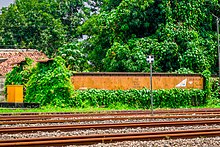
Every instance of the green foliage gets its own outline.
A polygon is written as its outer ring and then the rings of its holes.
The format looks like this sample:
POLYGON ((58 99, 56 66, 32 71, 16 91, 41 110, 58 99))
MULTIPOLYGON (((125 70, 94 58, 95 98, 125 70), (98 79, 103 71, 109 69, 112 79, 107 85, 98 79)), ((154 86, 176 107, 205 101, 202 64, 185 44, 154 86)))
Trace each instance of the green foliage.
POLYGON ((220 80, 219 82, 220 79, 216 78, 217 79, 211 79, 211 85, 212 83, 211 87, 212 86, 211 90, 212 88, 212 93, 215 93, 213 94, 217 96, 214 96, 220 99, 220 80))
POLYGON ((28 1, 26 0, 17 0, 15 4, 11 5, 8 9, 3 9, 2 14, 0 18, 0 21, 2 21, 2 25, 0 27, 0 38, 2 38, 0 42, 1 45, 10 45, 17 46, 21 48, 35 48, 41 50, 49 56, 51 56, 56 48, 61 45, 64 40, 65 28, 62 24, 61 20, 57 19, 51 14, 48 12, 51 10, 49 2, 40 2, 37 0, 28 1))
POLYGON ((33 60, 29 58, 26 58, 24 62, 23 62, 17 66, 14 67, 11 72, 7 73, 6 76, 5 85, 4 83, 5 87, 5 94, 7 90, 6 87, 8 85, 23 85, 24 87, 24 93, 25 95, 26 88, 26 84, 28 81, 31 75, 34 71, 33 64, 33 60))
POLYGON ((188 68, 181 68, 177 70, 176 69, 175 73, 184 74, 191 74, 195 73, 188 68))
POLYGON ((15 66, 12 70, 12 71, 6 74, 6 78, 5 85, 22 85, 23 81, 22 80, 22 76, 20 72, 24 71, 22 70, 24 69, 20 66, 15 66))
POLYGON ((57 55, 61 56, 66 62, 66 65, 69 70, 76 71, 83 71, 87 70, 89 65, 88 62, 87 58, 80 47, 82 45, 78 45, 82 42, 71 42, 73 43, 63 45, 63 46, 58 49, 57 55))
POLYGON ((93 10, 83 4, 86 0, 48 0, 44 1, 40 0, 16 0, 14 4, 12 4, 7 8, 3 8, 0 17, 0 46, 7 48, 13 46, 17 48, 35 48, 44 52, 49 56, 53 56, 56 52, 58 47, 62 46, 62 44, 66 42, 71 42, 75 38, 81 36, 76 33, 76 29, 85 19, 89 18, 90 14, 93 10))
POLYGON ((73 96, 73 87, 70 80, 70 74, 68 70, 67 70, 65 66, 65 61, 59 56, 54 59, 54 61, 49 61, 45 63, 37 63, 36 69, 35 71, 30 78, 30 79, 27 83, 27 89, 25 99, 26 102, 36 102, 42 104, 40 105, 44 105, 51 104, 49 105, 64 107, 69 106, 69 101, 73 96))
POLYGON ((215 78, 217 79, 210 79, 211 87, 211 97, 212 98, 208 99, 208 103, 207 105, 212 107, 215 106, 220 106, 220 83, 219 79, 215 78))
POLYGON ((138 39, 140 38, 129 39, 127 44, 122 44, 115 42, 112 47, 108 50, 106 57, 103 61, 105 71, 128 71, 132 72, 139 71, 149 71, 149 64, 147 64, 146 59, 146 55, 152 54, 155 56, 154 69, 154 70, 163 72, 167 71, 171 71, 178 68, 179 64, 174 61, 177 60, 178 56, 178 47, 175 43, 169 42, 160 42, 162 43, 157 42, 157 39, 152 39, 148 37, 145 37, 145 38, 138 39), (163 58, 160 57, 163 56, 163 58))
POLYGON ((145 56, 153 53, 155 56, 155 71, 160 72, 172 72, 181 69, 188 69, 193 72, 200 73, 207 69, 213 73, 217 73, 217 44, 215 19, 211 14, 213 13, 218 16, 220 15, 219 11, 213 8, 219 8, 218 1, 214 0, 207 1, 201 0, 188 0, 184 1, 180 0, 176 0, 172 1, 168 0, 157 0, 153 1, 149 0, 142 1, 134 0, 133 1, 123 0, 116 1, 113 5, 113 0, 108 0, 103 3, 99 14, 94 15, 81 26, 77 29, 80 33, 88 35, 89 39, 83 41, 88 44, 84 49, 88 51, 88 56, 97 71, 146 71, 148 67, 144 60, 145 56))
POLYGON ((204 70, 206 71, 203 71, 202 75, 203 75, 205 83, 204 90, 206 93, 206 98, 208 98, 208 100, 211 96, 211 89, 212 89, 210 81, 211 76, 211 72, 208 70, 204 70))
POLYGON ((201 73, 205 70, 209 70, 213 75, 218 72, 217 64, 218 59, 217 46, 216 19, 212 15, 220 16, 220 7, 219 0, 131 0, 49 0, 44 1, 40 0, 16 0, 16 2, 7 8, 3 8, 0 17, 0 46, 9 47, 6 45, 11 45, 24 48, 35 48, 41 50, 49 56, 60 55, 65 55, 66 64, 69 69, 76 71, 131 71, 139 72, 148 71, 148 65, 145 60, 146 55, 153 54, 155 55, 154 71, 158 72, 172 72, 184 69, 197 73, 201 73), (87 35, 88 39, 78 41, 83 35, 87 35))
MULTIPOLYGON (((72 104, 75 106, 80 107, 92 106, 97 107, 111 107, 125 105, 128 107, 134 108, 149 109, 150 107, 150 91, 146 89, 138 90, 101 90, 89 89, 91 90, 80 91, 76 91, 76 95, 73 100, 72 104)), ((203 90, 199 90, 193 89, 189 90, 177 89, 173 89, 169 90, 155 90, 153 91, 154 99, 154 107, 157 108, 175 108, 186 107, 201 106, 206 104, 205 93, 203 90)))

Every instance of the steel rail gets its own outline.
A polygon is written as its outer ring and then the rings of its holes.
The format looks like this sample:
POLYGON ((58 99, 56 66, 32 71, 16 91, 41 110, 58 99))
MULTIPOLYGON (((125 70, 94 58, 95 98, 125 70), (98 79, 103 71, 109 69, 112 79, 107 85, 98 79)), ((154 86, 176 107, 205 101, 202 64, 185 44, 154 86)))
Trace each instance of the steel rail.
POLYGON ((0 129, 0 134, 3 133, 8 133, 8 134, 20 132, 28 132, 45 131, 49 132, 50 131, 58 131, 56 130, 65 131, 75 130, 90 129, 101 129, 118 128, 122 128, 129 127, 133 128, 138 127, 153 127, 170 126, 174 126, 193 125, 199 125, 216 124, 220 124, 220 119, 217 119, 213 120, 202 120, 184 121, 166 121, 162 122, 158 121, 149 122, 127 123, 118 123, 112 124, 108 123, 104 124, 99 124, 73 125, 65 125, 47 126, 43 126, 25 127, 4 127, 0 129))
POLYGON ((0 147, 3 146, 5 147, 10 146, 38 146, 67 145, 85 145, 99 143, 99 142, 106 143, 122 141, 131 140, 151 140, 166 139, 185 138, 189 138, 205 136, 205 137, 210 136, 220 136, 220 129, 203 129, 199 130, 190 130, 170 131, 149 132, 134 133, 114 134, 103 134, 99 135, 93 134, 95 135, 77 136, 72 136, 52 137, 39 138, 23 139, 3 140, 0 141, 0 147))
MULTIPOLYGON (((81 114, 63 114, 45 115, 31 115, 11 116, 0 116, 0 121, 7 121, 14 120, 12 121, 19 120, 33 120, 46 119, 58 117, 61 118, 67 118, 78 117, 82 117, 103 116, 122 116, 139 115, 149 115, 150 113, 149 114, 144 112, 136 112, 132 113, 132 112, 130 113, 103 113, 81 114)), ((179 113, 181 112, 175 113, 171 113, 170 114, 174 115, 180 115, 185 114, 183 115, 190 114, 194 114, 192 115, 201 114, 216 114, 216 115, 220 114, 220 110, 219 112, 192 112, 184 113, 186 112, 179 113)), ((156 112, 153 114, 164 114, 162 113, 156 113, 156 112)), ((167 112, 166 115, 170 115, 167 112)))
POLYGON ((8 119, 4 120, 0 120, 0 125, 7 125, 24 124, 28 124, 45 123, 56 123, 73 122, 78 122, 93 121, 97 121, 114 120, 130 120, 151 119, 166 119, 187 118, 219 118, 220 116, 220 114, 215 115, 211 114, 212 115, 185 115, 169 116, 163 115, 165 116, 138 116, 116 117, 98 118, 81 118, 65 119, 61 119, 53 120, 55 119, 37 120, 22 120, 21 118, 19 122, 19 120, 15 121, 9 120, 8 119))
POLYGON ((146 113, 140 112, 136 112, 134 113, 95 113, 89 114, 91 113, 85 114, 62 114, 46 115, 30 115, 24 116, 26 115, 16 116, 0 116, 0 121, 5 120, 3 121, 8 120, 28 120, 41 119, 56 118, 54 117, 63 118, 61 117, 65 118, 80 117, 89 117, 98 116, 96 117, 101 116, 119 116, 124 115, 122 116, 137 115, 146 115, 146 113))

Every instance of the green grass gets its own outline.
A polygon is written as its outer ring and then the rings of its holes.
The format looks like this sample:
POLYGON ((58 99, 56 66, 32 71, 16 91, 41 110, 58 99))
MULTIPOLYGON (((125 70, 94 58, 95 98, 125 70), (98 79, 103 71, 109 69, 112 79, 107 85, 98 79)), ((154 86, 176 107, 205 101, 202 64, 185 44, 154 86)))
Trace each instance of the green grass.
POLYGON ((49 106, 47 106, 45 107, 29 109, 13 108, 14 109, 6 108, 0 108, 0 113, 6 113, 23 112, 95 112, 104 111, 121 110, 138 110, 134 108, 129 108, 125 106, 118 107, 118 106, 114 108, 113 107, 107 108, 97 108, 93 107, 79 108, 64 108, 49 106))
MULTIPOLYGON (((17 109, 0 108, 0 113, 8 113, 25 112, 101 112, 105 111, 122 110, 139 110, 141 109, 130 108, 125 105, 121 105, 119 104, 113 107, 114 106, 112 106, 108 108, 97 108, 93 107, 79 108, 63 108, 51 106, 47 106, 39 108, 29 109, 23 109, 15 108, 17 109)), ((220 108, 220 106, 205 106, 203 107, 191 107, 194 108, 220 108)), ((159 109, 162 110, 168 110, 172 108, 157 108, 157 109, 153 109, 155 110, 159 109)))

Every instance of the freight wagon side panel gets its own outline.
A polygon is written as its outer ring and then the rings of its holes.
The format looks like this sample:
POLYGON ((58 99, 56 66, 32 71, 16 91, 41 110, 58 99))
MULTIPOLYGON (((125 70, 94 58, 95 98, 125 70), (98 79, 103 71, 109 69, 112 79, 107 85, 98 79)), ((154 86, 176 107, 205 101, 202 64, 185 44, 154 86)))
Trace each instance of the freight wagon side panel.
MULTIPOLYGON (((75 89, 88 89, 92 88, 97 89, 115 90, 122 89, 122 90, 135 89, 150 88, 150 78, 149 74, 141 73, 75 73, 71 78, 73 84, 75 89)), ((153 89, 170 89, 174 88, 193 89, 203 89, 204 85, 203 82, 203 78, 202 76, 197 74, 193 75, 192 74, 188 75, 179 74, 154 74, 153 77, 153 89)))

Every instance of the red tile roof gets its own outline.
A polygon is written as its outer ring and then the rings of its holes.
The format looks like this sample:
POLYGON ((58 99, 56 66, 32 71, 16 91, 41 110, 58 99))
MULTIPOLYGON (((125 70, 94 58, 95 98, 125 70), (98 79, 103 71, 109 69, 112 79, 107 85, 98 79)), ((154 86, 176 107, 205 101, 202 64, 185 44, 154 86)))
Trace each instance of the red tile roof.
POLYGON ((13 66, 16 66, 11 64, 19 62, 24 61, 26 57, 33 59, 34 61, 39 60, 48 59, 46 55, 43 53, 36 50, 28 49, 0 49, 0 58, 5 58, 9 59, 1 63, 0 64, 0 75, 4 76, 7 73, 12 70, 13 66))

